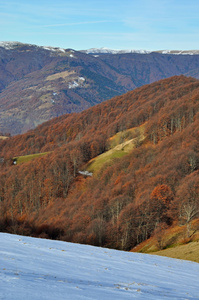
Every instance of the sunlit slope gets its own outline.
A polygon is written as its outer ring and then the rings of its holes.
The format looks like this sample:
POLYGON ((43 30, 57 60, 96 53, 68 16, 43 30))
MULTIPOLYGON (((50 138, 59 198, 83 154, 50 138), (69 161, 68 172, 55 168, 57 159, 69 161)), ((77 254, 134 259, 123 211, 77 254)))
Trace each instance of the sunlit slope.
POLYGON ((121 158, 127 154, 133 149, 139 146, 143 141, 145 137, 144 134, 144 130, 145 126, 144 125, 126 130, 124 130, 119 132, 109 139, 109 150, 98 156, 89 161, 85 168, 86 168, 87 171, 92 172, 96 172, 100 170, 103 166, 105 164, 113 164, 115 159, 121 158))
POLYGON ((199 243, 198 241, 196 242, 191 242, 187 244, 181 245, 163 250, 152 253, 153 254, 163 256, 180 259, 193 261, 199 263, 199 243))
POLYGON ((166 230, 157 229, 154 236, 140 244, 131 250, 134 252, 148 253, 158 255, 186 260, 190 260, 199 263, 199 219, 195 219, 191 224, 190 236, 187 236, 187 225, 179 226, 174 226, 166 230))

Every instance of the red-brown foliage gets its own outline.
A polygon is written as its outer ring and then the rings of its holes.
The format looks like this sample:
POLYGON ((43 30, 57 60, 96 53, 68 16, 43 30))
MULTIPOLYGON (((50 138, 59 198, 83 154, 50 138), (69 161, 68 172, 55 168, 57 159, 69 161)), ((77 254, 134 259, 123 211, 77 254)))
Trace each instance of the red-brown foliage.
POLYGON ((112 247, 123 249, 129 249, 149 237, 162 224, 170 225, 175 220, 190 222, 185 216, 185 200, 191 198, 198 205, 199 134, 199 81, 181 76, 161 81, 141 88, 110 100, 79 114, 68 115, 55 119, 37 127, 34 131, 2 141, 0 155, 5 161, 1 164, 0 191, 0 222, 1 230, 62 239, 69 241, 112 247), (91 178, 81 178, 78 172, 85 162, 102 153, 106 150, 108 138, 119 131, 144 124, 146 125, 145 140, 127 155, 102 168, 100 172, 91 178), (27 163, 15 166, 11 165, 11 158, 20 154, 27 154, 45 151, 53 151, 46 156, 27 163))

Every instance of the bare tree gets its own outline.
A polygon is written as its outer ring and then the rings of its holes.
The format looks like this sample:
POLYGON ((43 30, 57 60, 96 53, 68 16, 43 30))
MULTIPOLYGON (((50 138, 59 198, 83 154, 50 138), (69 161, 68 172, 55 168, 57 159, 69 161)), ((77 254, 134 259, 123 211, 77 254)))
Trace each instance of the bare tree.
POLYGON ((179 189, 177 194, 178 198, 179 208, 179 216, 181 221, 186 224, 187 228, 187 235, 188 239, 190 237, 191 221, 197 217, 199 216, 199 175, 197 171, 188 176, 183 180, 182 184, 179 189))

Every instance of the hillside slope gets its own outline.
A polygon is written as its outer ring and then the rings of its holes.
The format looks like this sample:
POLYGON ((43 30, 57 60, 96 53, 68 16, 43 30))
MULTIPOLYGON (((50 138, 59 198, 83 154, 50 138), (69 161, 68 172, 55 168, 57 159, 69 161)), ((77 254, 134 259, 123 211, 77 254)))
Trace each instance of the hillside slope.
POLYGON ((187 55, 182 55, 155 53, 144 53, 104 54, 99 56, 87 54, 69 49, 64 49, 49 47, 39 47, 35 45, 24 44, 16 42, 10 43, 0 43, 0 56, 1 54, 0 66, 0 132, 14 135, 25 132, 48 120, 66 113, 79 112, 89 107, 115 96, 149 83, 175 75, 185 74, 188 76, 199 77, 199 54, 187 55))
POLYGON ((0 246, 0 250, 1 254, 0 259, 1 270, 0 275, 0 282, 1 298, 5 300, 38 299, 57 299, 61 300, 70 299, 130 299, 134 298, 143 300, 168 299, 197 299, 199 291, 198 285, 199 269, 199 264, 172 259, 168 259, 141 254, 129 253, 107 249, 75 244, 31 238, 21 236, 4 234, 0 233, 0 239, 4 241, 0 246))
POLYGON ((78 112, 114 96, 128 91, 136 87, 131 79, 123 76, 110 66, 94 57, 69 49, 39 47, 35 45, 31 45, 19 43, 12 43, 12 47, 8 48, 0 45, 0 53, 1 57, 0 66, 0 101, 1 105, 0 112, 0 131, 15 134, 22 133, 54 117, 67 113, 78 112))
POLYGON ((180 76, 163 80, 137 89, 124 95, 109 100, 78 114, 73 114, 62 116, 39 126, 28 133, 0 141, 0 158, 3 158, 0 168, 0 227, 1 231, 37 236, 128 250, 152 236, 157 228, 170 227, 174 222, 185 226, 187 237, 191 232, 191 222, 199 216, 199 204, 198 200, 199 184, 199 80, 180 76), (141 131, 143 137, 127 154, 115 157, 94 170, 93 176, 85 178, 78 173, 88 162, 109 150, 117 140, 124 136, 131 141, 141 131), (11 164, 15 156, 48 152, 45 156, 16 165, 11 164))
POLYGON ((167 249, 158 251, 153 253, 155 255, 157 255, 169 257, 180 259, 193 261, 199 263, 199 245, 198 241, 196 242, 191 242, 187 244, 181 245, 167 249))

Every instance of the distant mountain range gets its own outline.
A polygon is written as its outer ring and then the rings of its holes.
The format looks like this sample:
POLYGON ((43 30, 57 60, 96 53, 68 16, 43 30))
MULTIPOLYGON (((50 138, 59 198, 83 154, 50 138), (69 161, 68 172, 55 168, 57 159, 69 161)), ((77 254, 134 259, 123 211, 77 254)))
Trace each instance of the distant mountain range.
POLYGON ((157 81, 175 75, 184 75, 199 78, 199 51, 160 51, 156 52, 131 50, 119 50, 119 52, 103 48, 78 51, 56 47, 45 47, 17 42, 0 42, 0 132, 14 135, 25 132, 50 119, 68 113, 79 112, 89 107, 115 96, 120 95, 137 87, 157 81))
POLYGON ((122 50, 111 49, 103 47, 101 48, 92 48, 85 50, 80 51, 89 54, 119 54, 134 53, 143 54, 156 53, 167 54, 171 54, 182 55, 180 54, 187 55, 199 55, 199 50, 157 50, 159 51, 139 50, 132 49, 122 50))

